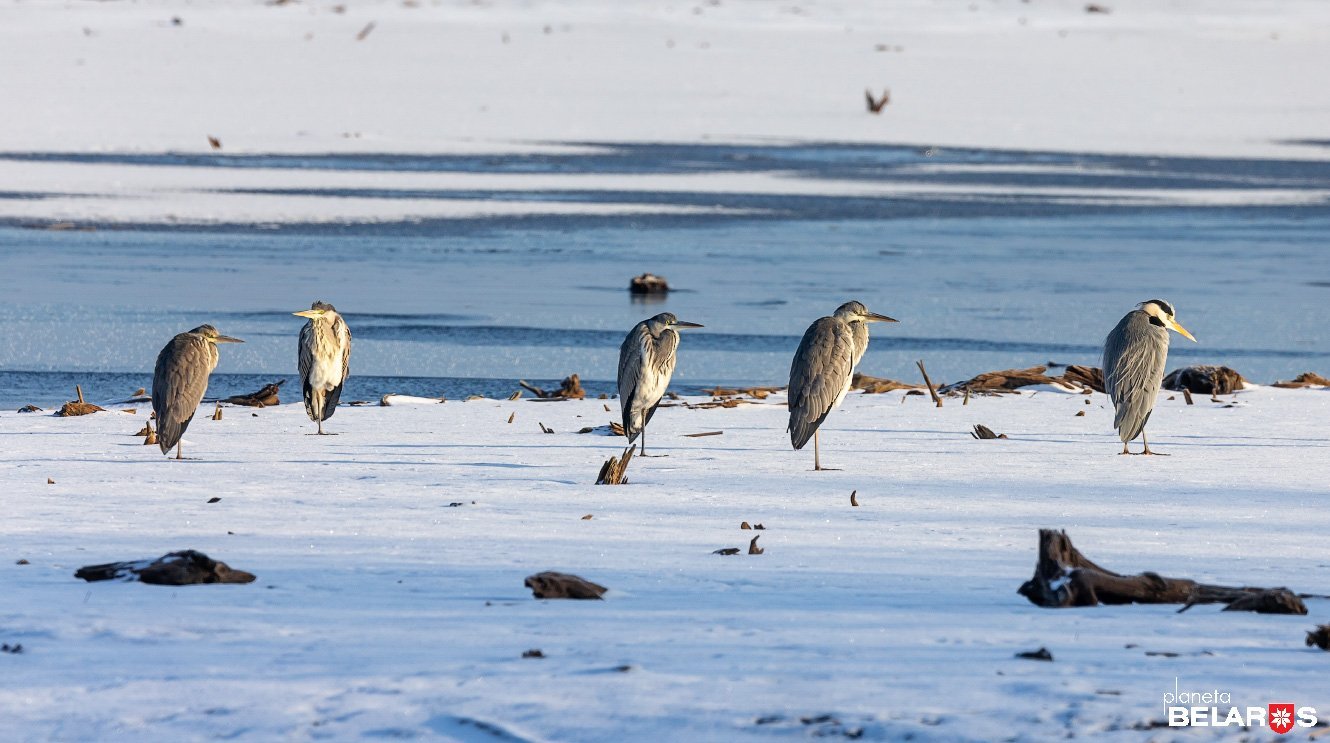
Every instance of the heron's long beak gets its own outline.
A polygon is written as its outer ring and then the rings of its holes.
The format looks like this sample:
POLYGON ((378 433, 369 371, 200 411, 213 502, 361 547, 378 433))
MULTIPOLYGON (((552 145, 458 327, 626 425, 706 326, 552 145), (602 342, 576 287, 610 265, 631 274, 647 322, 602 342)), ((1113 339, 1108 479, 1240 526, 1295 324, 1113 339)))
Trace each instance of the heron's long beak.
POLYGON ((1167 320, 1169 327, 1180 334, 1192 341, 1197 342, 1193 335, 1183 327, 1175 321, 1171 320, 1167 320))
POLYGON ((312 319, 319 316, 322 312, 319 310, 312 310, 305 310, 292 313, 293 315, 312 319))
POLYGON ((865 316, 865 322, 888 322, 895 323, 900 321, 893 318, 873 312, 868 312, 865 316))
POLYGON ((673 327, 684 328, 703 328, 703 325, 686 321, 677 321, 672 324, 673 327))
POLYGON ((219 335, 218 337, 210 339, 215 343, 244 343, 244 341, 240 339, 232 337, 219 335))

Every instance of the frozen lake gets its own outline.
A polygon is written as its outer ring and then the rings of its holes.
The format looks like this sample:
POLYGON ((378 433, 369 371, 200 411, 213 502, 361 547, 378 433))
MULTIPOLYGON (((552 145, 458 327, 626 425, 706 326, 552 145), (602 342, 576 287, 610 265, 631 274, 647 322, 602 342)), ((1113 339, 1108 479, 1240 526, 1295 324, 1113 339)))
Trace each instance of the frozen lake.
MULTIPOLYGON (((949 381, 993 369, 1053 362, 1097 364, 1101 337, 1138 300, 1168 298, 1200 344, 1173 343, 1172 363, 1228 363, 1259 383, 1330 367, 1324 329, 1330 319, 1329 162, 1116 156, 860 145, 599 145, 555 153, 500 155, 232 155, 9 153, 6 162, 203 174, 256 169, 261 175, 380 174, 383 187, 213 188, 210 192, 265 203, 312 199, 335 214, 350 201, 395 206, 433 201, 512 204, 515 214, 471 216, 176 224, 85 219, 52 231, 49 219, 10 218, 0 232, 0 269, 9 280, 0 309, 0 405, 67 400, 69 380, 82 378, 91 399, 115 398, 147 384, 155 354, 171 335, 208 321, 248 342, 224 351, 218 375, 216 392, 239 391, 261 378, 293 377, 298 319, 288 314, 323 298, 345 312, 355 337, 351 399, 393 392, 424 394, 503 394, 520 378, 550 380, 578 372, 595 392, 609 390, 623 333, 642 317, 665 310, 708 326, 685 337, 676 381, 688 389, 715 382, 784 384, 791 354, 807 324, 852 297, 903 322, 879 329, 861 368, 869 374, 915 379, 914 360, 924 359, 934 377, 949 381), (505 187, 422 189, 391 180, 423 173, 506 178, 505 187), (645 270, 664 275, 678 291, 662 302, 637 302, 625 291, 628 278, 645 270), (615 187, 547 187, 537 178, 610 177, 615 187), (658 177, 711 177, 705 188, 657 187, 658 177), (642 213, 599 214, 606 204, 641 206, 642 213), (551 201, 587 211, 542 212, 551 201)), ((10 190, 0 199, 37 205, 54 196, 10 190)))

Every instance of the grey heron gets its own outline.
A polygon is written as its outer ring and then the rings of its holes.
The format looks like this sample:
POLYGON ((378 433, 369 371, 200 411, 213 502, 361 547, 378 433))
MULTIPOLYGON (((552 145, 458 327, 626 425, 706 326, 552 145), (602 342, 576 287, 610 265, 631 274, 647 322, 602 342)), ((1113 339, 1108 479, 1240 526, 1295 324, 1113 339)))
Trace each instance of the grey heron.
POLYGON ((317 435, 325 435, 321 423, 333 416, 349 371, 349 358, 351 350, 351 334, 344 320, 332 305, 321 301, 315 301, 309 309, 292 314, 309 319, 299 334, 298 364, 302 382, 303 396, 308 416, 318 424, 317 435))
POLYGON ((1143 455, 1156 454, 1149 449, 1144 430, 1161 387, 1169 344, 1169 329, 1173 330, 1195 342, 1193 335, 1175 321, 1173 306, 1164 300, 1154 299, 1142 303, 1122 318, 1105 339, 1102 366, 1105 389, 1115 408, 1114 426, 1124 444, 1122 454, 1129 454, 1128 443, 1140 435, 1144 445, 1143 455))
POLYGON ((176 446, 177 460, 182 458, 180 441, 207 389, 209 376, 216 367, 219 359, 217 343, 243 343, 240 339, 220 335, 213 326, 206 324, 177 335, 162 349, 156 360, 152 388, 152 400, 158 428, 157 439, 163 455, 176 446))
POLYGON ((840 306, 833 315, 817 319, 805 332, 791 365, 788 393, 789 421, 788 429, 794 449, 802 449, 811 436, 815 445, 815 470, 821 470, 817 431, 833 407, 838 406, 850 389, 853 373, 866 350, 869 341, 868 322, 898 322, 892 318, 871 312, 859 301, 850 301, 840 306))
POLYGON ((621 345, 617 378, 624 433, 632 444, 640 434, 642 438, 641 451, 645 457, 645 427, 653 415, 670 382, 676 363, 676 352, 680 338, 675 328, 702 328, 700 324, 678 320, 673 313, 661 313, 635 325, 621 345))

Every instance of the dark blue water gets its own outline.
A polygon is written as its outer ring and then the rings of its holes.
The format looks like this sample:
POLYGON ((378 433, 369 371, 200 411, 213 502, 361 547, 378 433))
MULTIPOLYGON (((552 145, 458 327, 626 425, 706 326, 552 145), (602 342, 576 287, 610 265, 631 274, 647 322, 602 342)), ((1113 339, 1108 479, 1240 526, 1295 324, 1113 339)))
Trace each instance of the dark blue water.
MULTIPOLYGON (((810 322, 852 297, 903 322, 877 327, 862 369, 870 374, 914 379, 914 360, 925 359, 933 378, 951 382, 987 370, 1053 362, 1097 364, 1101 338, 1134 303, 1157 296, 1171 301, 1200 344, 1174 338, 1172 364, 1225 362, 1259 383, 1330 368, 1330 204, 1330 163, 852 146, 599 145, 594 153, 498 156, 382 155, 235 155, 7 153, 2 158, 123 166, 531 174, 607 174, 623 177, 624 190, 249 189, 259 198, 462 199, 726 207, 724 212, 633 216, 539 215, 362 223, 194 226, 81 224, 58 232, 20 219, 0 229, 0 406, 67 399, 80 377, 112 398, 146 384, 156 353, 172 334, 209 321, 247 344, 223 348, 219 376, 216 385, 228 394, 294 374, 298 311, 317 298, 333 302, 347 315, 355 337, 351 398, 375 399, 385 393, 507 396, 518 378, 553 380, 578 372, 593 392, 608 391, 622 334, 638 320, 664 309, 708 326, 684 336, 676 380, 694 390, 710 383, 782 384, 799 337, 810 322), (890 184, 941 189, 881 196, 665 191, 636 188, 634 177, 677 173, 767 173, 808 182, 890 184), (625 291, 629 277, 647 270, 666 276, 679 291, 658 302, 637 302, 625 291)), ((11 183, 6 197, 33 198, 11 183)))

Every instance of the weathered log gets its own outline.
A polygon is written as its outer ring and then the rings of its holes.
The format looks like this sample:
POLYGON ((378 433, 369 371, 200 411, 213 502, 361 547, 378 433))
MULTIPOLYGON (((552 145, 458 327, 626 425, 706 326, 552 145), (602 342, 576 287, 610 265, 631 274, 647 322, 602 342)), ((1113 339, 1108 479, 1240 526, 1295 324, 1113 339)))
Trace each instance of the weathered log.
POLYGON ((279 395, 279 388, 287 380, 283 379, 274 383, 266 385, 258 391, 245 395, 234 396, 226 398, 220 401, 229 404, 256 407, 274 406, 280 404, 279 395))
POLYGON ((34 405, 29 404, 22 407, 17 410, 18 413, 26 413, 41 412, 43 409, 34 405))
POLYGON ((585 399, 585 393, 580 384, 580 377, 575 373, 562 380, 559 390, 546 391, 523 380, 519 380, 520 386, 530 391, 540 400, 585 399))
POLYGON ((547 571, 525 577, 524 585, 532 590, 534 599, 582 599, 599 600, 608 589, 604 587, 574 575, 547 571))
POLYGON ((610 485, 627 484, 626 471, 635 451, 635 445, 629 445, 620 457, 612 457, 603 464, 595 484, 606 484, 610 485))
POLYGON ((1162 388, 1175 391, 1185 390, 1194 393, 1218 395, 1232 393, 1244 388, 1247 382, 1238 372, 1226 366, 1204 365, 1196 365, 1177 369, 1165 376, 1162 388))
POLYGON ((1096 392, 1102 393, 1106 392, 1101 368, 1075 365, 1068 365, 1060 381, 1064 386, 1088 388, 1096 392))
POLYGON ((1023 369, 1012 369, 982 373, 968 380, 944 386, 939 391, 945 394, 956 393, 964 391, 1006 393, 1022 387, 1043 384, 1059 384, 1059 379, 1050 377, 1045 374, 1047 366, 1036 366, 1023 369))
POLYGON ((997 434, 989 428, 981 424, 976 424, 973 428, 971 435, 973 438, 981 440, 1007 439, 1009 437, 1005 434, 997 434))
POLYGON ((704 388, 703 392, 714 397, 738 397, 745 396, 752 397, 756 399, 764 399, 772 393, 783 391, 786 387, 752 387, 734 388, 717 387, 713 388, 704 388))
POLYGON ((97 412, 104 412, 104 409, 96 405, 84 401, 81 385, 76 385, 76 392, 77 400, 67 402, 54 414, 58 417, 66 417, 86 415, 97 412))
POLYGON ((918 360, 916 363, 924 380, 926 388, 937 408, 943 407, 943 402, 939 396, 938 392, 927 373, 922 360, 918 360))
POLYGON ((861 390, 867 394, 879 394, 901 389, 922 389, 921 385, 910 384, 890 379, 875 377, 859 373, 855 373, 852 378, 851 388, 861 390))
POLYGON ((1274 387, 1285 388, 1302 388, 1314 386, 1319 386, 1330 387, 1330 380, 1312 372, 1307 372, 1297 376, 1294 380, 1288 381, 1278 381, 1273 384, 1274 387))
POLYGON ((193 550, 185 550, 168 554, 154 560, 129 561, 85 566, 76 571, 75 576, 89 582, 108 580, 138 581, 159 585, 183 585, 221 583, 249 583, 255 580, 255 576, 247 572, 232 569, 224 563, 213 560, 203 553, 193 550))
POLYGON ((1306 645, 1310 647, 1314 646, 1326 651, 1330 651, 1330 624, 1325 625, 1319 625, 1315 630, 1307 632, 1306 645))
POLYGON ((664 294, 669 292, 670 288, 665 278, 649 273, 645 273, 631 278, 629 287, 630 293, 639 295, 652 294, 664 294))
POLYGON ((1147 604, 1184 604, 1181 612, 1197 604, 1224 603, 1227 610, 1267 613, 1306 614, 1307 610, 1300 597, 1284 588, 1231 587, 1203 584, 1188 579, 1170 578, 1147 572, 1132 576, 1125 576, 1100 567, 1077 550, 1065 531, 1042 528, 1039 532, 1039 553, 1034 576, 1019 588, 1018 592, 1036 605, 1047 608, 1059 608, 1136 603, 1147 604))

